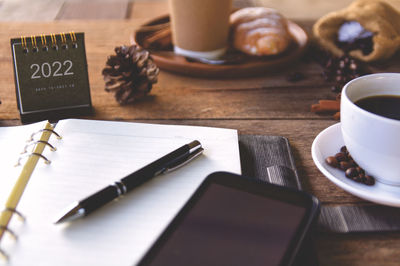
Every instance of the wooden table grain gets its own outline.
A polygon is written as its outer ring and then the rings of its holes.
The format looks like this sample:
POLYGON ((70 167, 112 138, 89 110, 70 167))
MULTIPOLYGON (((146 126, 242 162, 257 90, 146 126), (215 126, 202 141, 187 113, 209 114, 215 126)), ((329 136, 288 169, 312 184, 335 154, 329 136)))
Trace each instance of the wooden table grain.
MULTIPOLYGON (((18 22, 0 22, 0 122, 0 126, 20 125, 16 101, 9 38, 27 35, 68 31, 85 32, 86 47, 92 102, 96 114, 84 118, 153 123, 211 126, 238 129, 240 134, 280 135, 288 138, 291 144, 302 183, 306 191, 313 193, 326 205, 359 204, 370 204, 340 189, 324 177, 315 166, 311 157, 311 143, 320 131, 337 122, 333 120, 329 114, 319 115, 310 112, 310 105, 321 99, 334 99, 335 95, 330 89, 331 85, 325 81, 321 75, 321 66, 305 58, 277 72, 269 72, 257 77, 237 79, 206 79, 186 77, 162 71, 149 96, 131 105, 121 106, 114 100, 113 95, 104 91, 104 83, 101 73, 108 55, 112 54, 114 47, 130 43, 130 36, 136 28, 147 20, 167 12, 165 1, 136 2, 127 4, 121 0, 112 16, 101 19, 83 19, 74 17, 73 9, 80 6, 75 3, 64 6, 64 11, 59 11, 55 21, 18 22), (289 74, 297 71, 303 73, 306 79, 297 82, 290 82, 287 78, 289 74), (116 14, 126 14, 124 18, 115 19, 116 14), (120 11, 126 7, 126 13, 120 11)), ((366 233, 344 235, 334 234, 316 234, 316 255, 320 265, 400 265, 400 233, 366 233)), ((400 72, 400 58, 398 54, 394 59, 384 65, 373 66, 375 72, 400 72)), ((306 29, 310 29, 316 18, 302 15, 295 20, 306 29)), ((279 1, 270 1, 275 7, 279 9, 279 1)), ((96 6, 85 3, 86 8, 96 6)), ((338 1, 338 5, 350 1, 338 1)), ((109 6, 110 2, 105 1, 105 6, 109 6)))

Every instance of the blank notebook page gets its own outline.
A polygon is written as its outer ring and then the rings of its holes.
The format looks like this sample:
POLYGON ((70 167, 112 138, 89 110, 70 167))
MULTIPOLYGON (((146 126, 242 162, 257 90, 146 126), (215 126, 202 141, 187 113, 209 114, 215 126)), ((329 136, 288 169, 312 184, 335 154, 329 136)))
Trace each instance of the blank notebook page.
POLYGON ((64 137, 58 141, 53 135, 49 140, 58 150, 52 153, 47 147, 43 154, 53 162, 48 166, 40 160, 19 205, 18 209, 28 217, 24 225, 19 224, 13 218, 12 225, 19 236, 17 243, 7 244, 7 251, 10 255, 10 265, 133 265, 137 263, 207 175, 215 171, 225 171, 240 173, 240 163, 237 130, 200 127, 159 125, 69 119, 58 122, 55 131, 64 137), (171 173, 157 177, 122 197, 99 209, 83 219, 60 225, 53 225, 54 220, 74 201, 80 200, 183 145, 196 139, 200 141, 204 149, 204 154, 187 165, 171 173))

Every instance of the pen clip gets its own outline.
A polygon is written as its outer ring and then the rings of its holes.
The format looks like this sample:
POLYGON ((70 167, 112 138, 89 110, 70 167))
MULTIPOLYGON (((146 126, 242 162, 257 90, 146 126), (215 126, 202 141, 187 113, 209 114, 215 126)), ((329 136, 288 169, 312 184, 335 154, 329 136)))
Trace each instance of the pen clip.
POLYGON ((172 165, 171 165, 162 172, 163 174, 171 172, 177 169, 190 162, 194 159, 201 155, 204 150, 201 146, 193 151, 186 157, 181 160, 178 161, 172 165))

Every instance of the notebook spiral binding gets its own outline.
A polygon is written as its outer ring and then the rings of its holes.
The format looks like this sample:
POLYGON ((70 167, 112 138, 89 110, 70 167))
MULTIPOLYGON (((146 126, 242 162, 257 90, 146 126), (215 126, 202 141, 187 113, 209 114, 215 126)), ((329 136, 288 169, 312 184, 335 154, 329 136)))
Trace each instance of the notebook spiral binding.
POLYGON ((53 34, 47 35, 41 34, 40 36, 32 35, 29 37, 21 36, 21 42, 24 54, 28 54, 30 50, 28 46, 28 40, 31 44, 31 52, 35 53, 39 52, 39 41, 43 52, 47 52, 49 49, 48 38, 51 44, 51 48, 55 50, 59 50, 59 46, 60 42, 63 49, 69 49, 68 42, 68 38, 72 43, 72 48, 78 48, 77 40, 75 32, 71 31, 72 32, 66 33, 62 32, 58 34, 53 34))
POLYGON ((48 146, 49 146, 51 151, 56 151, 56 149, 53 145, 46 141, 40 140, 38 140, 34 141, 34 136, 39 133, 44 132, 49 132, 53 134, 58 138, 56 139, 60 139, 62 138, 58 133, 51 129, 42 129, 38 131, 33 133, 28 141, 29 142, 24 148, 23 152, 20 153, 22 154, 19 158, 16 164, 16 167, 20 165, 22 159, 32 156, 37 156, 41 158, 45 161, 46 164, 50 164, 52 162, 49 160, 43 155, 39 153, 33 152, 27 153, 27 150, 29 146, 34 146, 34 148, 37 144, 42 143, 48 146))
POLYGON ((62 139, 62 138, 58 133, 51 129, 48 129, 44 128, 46 129, 41 129, 36 132, 32 133, 32 135, 30 137, 27 142, 30 142, 34 140, 34 136, 38 134, 39 133, 46 132, 46 131, 51 133, 55 135, 57 138, 58 139, 62 139))
MULTIPOLYGON (((21 156, 20 156, 16 165, 14 166, 19 166, 22 159, 27 157, 36 156, 40 157, 44 160, 46 164, 50 164, 52 162, 40 153, 34 152, 36 145, 43 144, 49 147, 51 151, 56 151, 55 147, 47 141, 39 140, 34 140, 34 136, 42 132, 49 132, 57 137, 58 140, 62 138, 58 133, 51 129, 47 129, 45 128, 33 133, 25 146, 21 156), (33 145, 32 152, 27 152, 27 148, 33 145)), ((0 212, 0 216, 1 215, 7 212, 11 213, 10 217, 7 224, 11 219, 15 214, 23 223, 26 219, 25 216, 14 208, 6 207, 0 212)), ((16 241, 18 237, 7 225, 0 225, 0 242, 6 232, 16 241)), ((9 256, 4 250, 0 248, 0 257, 7 261, 9 260, 9 256)))
POLYGON ((52 151, 56 151, 56 148, 48 142, 47 141, 37 140, 38 141, 33 141, 29 143, 26 145, 25 146, 23 152, 20 153, 23 154, 27 153, 27 150, 29 146, 33 146, 39 143, 42 143, 48 146, 49 146, 50 150, 52 151))

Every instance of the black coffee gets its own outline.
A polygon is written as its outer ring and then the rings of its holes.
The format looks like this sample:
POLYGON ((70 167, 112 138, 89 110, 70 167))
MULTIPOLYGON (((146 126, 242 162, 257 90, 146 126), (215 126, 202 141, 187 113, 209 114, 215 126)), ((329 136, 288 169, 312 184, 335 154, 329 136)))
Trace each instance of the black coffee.
POLYGON ((375 96, 372 96, 361 99, 355 102, 356 105, 363 109, 376 114, 389 118, 393 119, 400 120, 400 96, 394 95, 379 95, 375 96))

